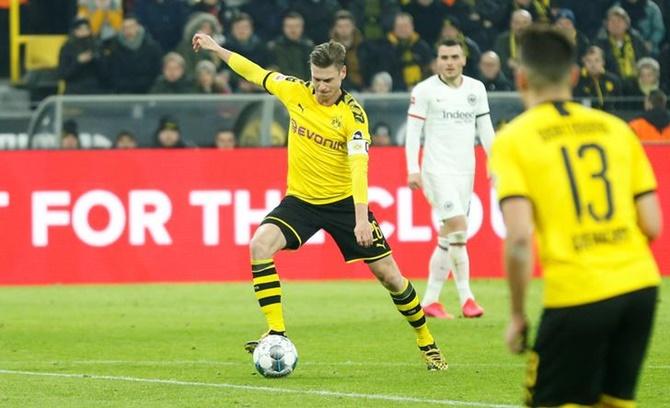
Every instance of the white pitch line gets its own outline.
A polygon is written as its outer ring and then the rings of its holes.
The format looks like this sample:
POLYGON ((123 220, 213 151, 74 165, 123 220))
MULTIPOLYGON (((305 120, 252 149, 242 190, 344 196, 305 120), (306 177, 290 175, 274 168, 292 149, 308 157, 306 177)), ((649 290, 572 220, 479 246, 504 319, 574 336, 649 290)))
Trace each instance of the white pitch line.
MULTIPOLYGON (((234 361, 196 360, 3 360, 0 364, 22 364, 69 365, 119 365, 142 366, 164 366, 187 365, 230 366, 239 366, 248 365, 248 362, 234 361)), ((368 366, 372 367, 376 366, 387 367, 407 367, 416 366, 418 363, 388 362, 381 362, 377 361, 373 362, 349 361, 327 362, 300 361, 300 366, 368 366)), ((473 367, 516 368, 525 367, 526 363, 449 363, 450 367, 460 367, 464 368, 473 367)), ((643 369, 670 370, 670 365, 648 365, 643 369)))
MULTIPOLYGON (((53 365, 67 364, 76 365, 108 365, 163 366, 186 365, 236 366, 248 365, 248 362, 234 361, 194 360, 86 360, 45 360, 39 361, 33 360, 19 361, 6 360, 0 362, 0 364, 13 364, 22 363, 53 365)), ((372 362, 350 361, 326 362, 300 361, 300 366, 368 366, 372 367, 376 366, 387 367, 408 367, 420 365, 420 363, 388 362, 372 362)), ((503 368, 507 367, 512 368, 525 367, 524 363, 514 364, 486 363, 449 363, 450 367, 486 367, 503 368)))
POLYGON ((8 370, 0 369, 0 374, 11 375, 34 376, 68 378, 117 381, 171 385, 235 389, 251 391, 264 391, 277 392, 291 394, 298 394, 345 398, 375 400, 398 402, 406 402, 458 406, 464 406, 494 408, 517 408, 515 405, 449 400, 429 399, 378 394, 351 393, 323 390, 301 390, 295 389, 245 385, 222 383, 212 383, 172 380, 157 379, 153 378, 141 378, 122 376, 95 375, 39 372, 8 370))

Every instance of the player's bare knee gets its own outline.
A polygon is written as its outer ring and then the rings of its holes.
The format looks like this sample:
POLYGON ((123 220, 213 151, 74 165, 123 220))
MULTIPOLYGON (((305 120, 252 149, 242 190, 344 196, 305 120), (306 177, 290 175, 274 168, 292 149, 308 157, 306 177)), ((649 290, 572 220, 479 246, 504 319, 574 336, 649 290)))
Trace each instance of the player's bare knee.
POLYGON ((463 231, 467 231, 467 218, 464 216, 457 216, 443 221, 442 226, 440 230, 440 236, 446 236, 451 233, 463 231))
POLYGON ((392 256, 389 256, 369 264, 370 269, 379 281, 386 289, 397 292, 403 289, 404 280, 392 256))
POLYGON ((273 257, 275 253, 281 249, 281 240, 283 237, 280 230, 275 225, 264 224, 255 232, 250 242, 250 252, 252 259, 265 259, 273 257))

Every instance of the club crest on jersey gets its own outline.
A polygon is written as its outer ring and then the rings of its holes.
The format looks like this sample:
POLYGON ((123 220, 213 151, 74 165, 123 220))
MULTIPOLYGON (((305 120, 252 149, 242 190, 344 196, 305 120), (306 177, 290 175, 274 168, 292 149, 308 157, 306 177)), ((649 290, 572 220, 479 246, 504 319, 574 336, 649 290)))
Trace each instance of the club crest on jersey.
POLYGON ((469 94, 467 98, 468 103, 472 106, 473 106, 476 104, 477 100, 477 98, 475 94, 469 94))
POLYGON ((342 117, 340 116, 336 116, 331 119, 331 126, 336 129, 338 129, 342 128, 342 117))

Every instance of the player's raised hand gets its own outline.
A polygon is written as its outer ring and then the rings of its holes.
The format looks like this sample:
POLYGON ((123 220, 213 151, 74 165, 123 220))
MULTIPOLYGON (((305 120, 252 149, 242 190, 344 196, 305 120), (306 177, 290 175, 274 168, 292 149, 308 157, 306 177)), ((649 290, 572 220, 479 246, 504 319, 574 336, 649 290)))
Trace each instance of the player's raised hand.
POLYGON ((373 242, 372 227, 369 221, 366 219, 362 222, 356 222, 354 230, 355 237, 358 244, 366 248, 371 246, 373 242))
POLYGON ((520 354, 527 350, 527 343, 528 325, 527 320, 523 317, 517 317, 513 316, 508 326, 505 336, 507 346, 510 351, 515 354, 520 354))
POLYGON ((421 177, 420 173, 412 173, 408 175, 408 184, 409 188, 413 190, 422 188, 422 184, 421 177))
POLYGON ((201 32, 198 32, 193 36, 192 41, 192 45, 195 52, 202 50, 216 51, 220 46, 216 42, 211 36, 201 32))

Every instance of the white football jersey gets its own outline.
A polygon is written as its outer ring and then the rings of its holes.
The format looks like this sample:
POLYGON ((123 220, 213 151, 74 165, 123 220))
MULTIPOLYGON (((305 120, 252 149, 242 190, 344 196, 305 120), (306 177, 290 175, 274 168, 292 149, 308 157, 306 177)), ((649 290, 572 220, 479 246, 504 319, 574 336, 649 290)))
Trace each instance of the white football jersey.
POLYGON ((461 86, 457 88, 450 87, 440 79, 438 75, 433 75, 415 86, 412 92, 408 112, 409 116, 425 120, 423 128, 424 141, 423 160, 423 171, 440 174, 473 174, 475 170, 475 159, 474 150, 476 134, 476 119, 480 116, 489 114, 489 108, 486 91, 482 82, 464 75, 461 86))

